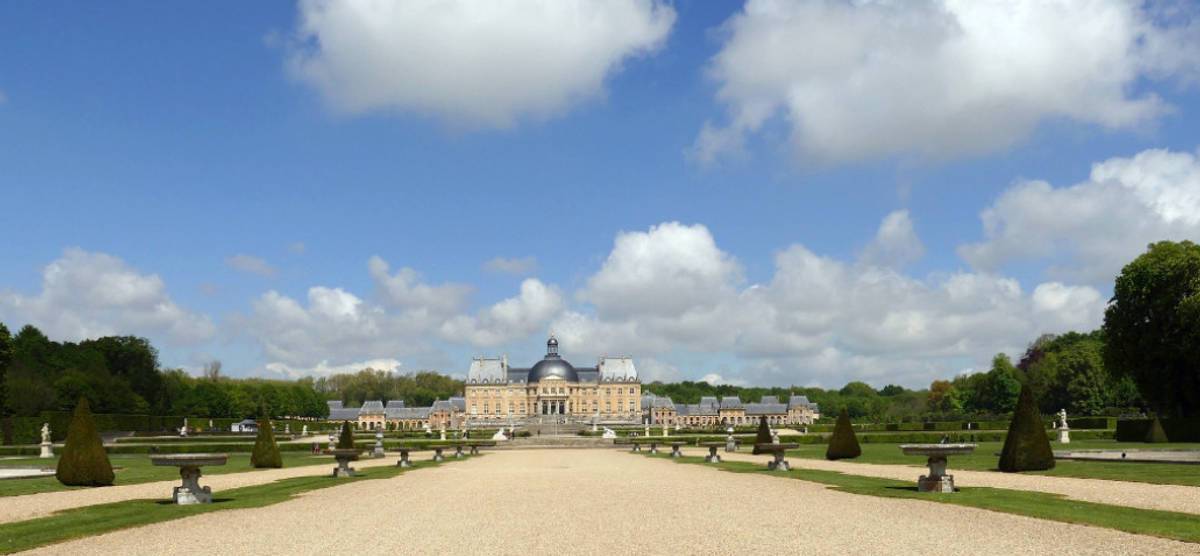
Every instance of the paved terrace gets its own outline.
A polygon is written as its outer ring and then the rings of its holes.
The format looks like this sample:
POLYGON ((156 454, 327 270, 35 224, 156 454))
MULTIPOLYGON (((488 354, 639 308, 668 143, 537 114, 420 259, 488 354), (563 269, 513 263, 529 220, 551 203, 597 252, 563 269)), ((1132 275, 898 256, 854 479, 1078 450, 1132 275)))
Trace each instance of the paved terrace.
POLYGON ((293 500, 263 508, 210 513, 37 549, 36 554, 359 554, 527 554, 531 553, 612 554, 748 553, 879 554, 1195 554, 1196 545, 1109 530, 913 500, 886 499, 835 492, 817 484, 754 474, 737 474, 609 450, 530 450, 496 452, 451 465, 425 469, 383 480, 360 482, 309 492, 293 500))

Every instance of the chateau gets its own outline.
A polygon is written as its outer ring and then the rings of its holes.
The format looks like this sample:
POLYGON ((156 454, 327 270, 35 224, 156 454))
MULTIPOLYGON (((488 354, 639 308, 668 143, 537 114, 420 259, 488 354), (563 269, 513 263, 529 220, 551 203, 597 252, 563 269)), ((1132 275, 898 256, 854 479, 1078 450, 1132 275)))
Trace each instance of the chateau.
POLYGON ((331 420, 353 422, 360 430, 395 429, 401 430, 514 426, 554 423, 613 425, 639 425, 717 427, 754 424, 763 416, 773 425, 796 425, 812 423, 820 416, 818 406, 803 396, 794 396, 785 404, 773 396, 764 396, 761 402, 742 402, 738 397, 705 397, 697 404, 676 404, 669 398, 642 393, 641 383, 632 357, 600 357, 595 367, 576 367, 559 355, 559 341, 552 335, 547 342, 545 357, 528 368, 511 367, 506 356, 473 358, 467 374, 464 396, 435 401, 430 407, 407 408, 403 401, 366 401, 361 408, 345 408, 340 401, 328 401, 331 420))
POLYGON ((550 420, 620 424, 638 424, 641 420, 641 385, 631 357, 601 357, 595 367, 577 368, 558 354, 559 342, 552 335, 547 342, 547 354, 530 368, 510 367, 506 358, 474 358, 468 373, 465 388, 467 412, 466 418, 469 424, 550 422, 550 420))

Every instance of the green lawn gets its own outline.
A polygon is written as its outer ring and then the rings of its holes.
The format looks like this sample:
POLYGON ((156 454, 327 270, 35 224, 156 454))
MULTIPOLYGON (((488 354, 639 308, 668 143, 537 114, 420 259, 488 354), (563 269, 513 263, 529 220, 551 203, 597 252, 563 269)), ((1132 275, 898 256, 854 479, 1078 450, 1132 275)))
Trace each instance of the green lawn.
MULTIPOLYGON (((130 454, 128 455, 109 455, 110 460, 115 470, 115 485, 125 485, 166 480, 179 480, 179 468, 173 467, 152 466, 148 454, 130 454)), ((0 497, 84 488, 89 487, 66 487, 52 477, 0 480, 0 497)), ((252 471, 249 453, 232 453, 226 466, 213 466, 203 468, 203 474, 209 475, 252 471)), ((284 467, 291 467, 321 464, 334 465, 332 458, 315 456, 304 453, 282 452, 284 467)), ((18 459, 0 459, 0 467, 27 467, 34 466, 55 468, 58 459, 20 458, 18 459)))
MULTIPOLYGON (((333 478, 329 476, 301 477, 276 481, 271 483, 216 492, 212 504, 180 506, 165 500, 133 500, 66 510, 47 517, 0 525, 0 554, 7 554, 45 545, 108 532, 119 529, 166 521, 214 511, 260 507, 282 502, 299 493, 360 481, 390 478, 408 471, 442 464, 426 461, 415 462, 412 468, 404 469, 394 466, 367 468, 354 478, 333 478)), ((451 458, 447 462, 462 461, 451 458)))
MULTIPOLYGON (((860 476, 820 470, 794 469, 786 473, 767 470, 764 464, 741 462, 704 463, 702 457, 684 457, 673 460, 679 463, 712 466, 732 472, 769 474, 781 478, 797 479, 823 484, 844 492, 880 497, 912 499, 971 507, 1055 521, 1095 526, 1195 543, 1200 543, 1200 517, 1192 514, 1135 508, 1071 500, 1056 494, 984 487, 966 487, 953 494, 927 493, 917 492, 914 482, 860 476)), ((648 457, 670 458, 665 453, 648 457)))
MULTIPOLYGON (((1191 464, 1138 463, 1078 461, 1058 461, 1054 469, 1042 472, 1030 472, 1044 475, 1194 486, 1200 486, 1200 465, 1191 464)), ((976 449, 975 453, 965 456, 952 456, 949 461, 950 470, 958 469, 992 471, 996 469, 999 453, 1003 447, 1001 442, 982 442, 976 449)), ((924 465, 923 458, 903 455, 897 444, 861 444, 863 455, 851 461, 862 463, 924 465)), ((1068 445, 1052 444, 1055 450, 1114 449, 1200 449, 1200 444, 1155 444, 1131 443, 1103 440, 1075 441, 1068 445)), ((824 459, 826 445, 803 445, 795 450, 789 451, 789 455, 812 459, 824 459)))

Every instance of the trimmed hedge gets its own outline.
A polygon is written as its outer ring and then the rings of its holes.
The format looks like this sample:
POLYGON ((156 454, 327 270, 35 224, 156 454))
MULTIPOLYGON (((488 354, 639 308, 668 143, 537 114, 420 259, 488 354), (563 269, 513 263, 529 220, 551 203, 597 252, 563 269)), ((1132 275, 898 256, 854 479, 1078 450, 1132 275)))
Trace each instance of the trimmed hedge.
POLYGON ((1021 389, 1013 419, 1004 442, 998 466, 1001 471, 1014 472, 1051 469, 1055 467, 1055 460, 1045 428, 1030 386, 1026 384, 1021 389))
POLYGON ((68 486, 112 486, 115 475, 92 418, 89 404, 86 397, 80 397, 68 430, 66 442, 59 458, 55 475, 59 482, 68 486))
POLYGON ((827 460, 853 459, 861 456, 861 449, 852 426, 847 410, 843 408, 838 418, 835 429, 829 441, 825 456, 827 460))
POLYGON ((251 457, 251 465, 256 468, 283 468, 282 457, 274 436, 270 420, 264 417, 258 420, 258 431, 251 457))
MULTIPOLYGON (((116 414, 92 414, 97 431, 104 432, 165 433, 176 434, 179 428, 183 426, 185 416, 167 416, 116 414)), ((49 423, 51 428, 52 442, 62 442, 66 437, 66 432, 71 420, 71 412, 46 411, 32 417, 10 417, 13 441, 15 445, 40 443, 40 430, 43 423, 49 423)), ((274 423, 282 431, 286 425, 290 425, 292 433, 299 434, 304 425, 308 425, 310 432, 335 429, 333 422, 323 421, 281 420, 274 423)), ((226 433, 232 424, 242 420, 231 418, 211 418, 214 428, 226 433)), ((210 417, 187 417, 189 428, 207 429, 210 417)))
MULTIPOLYGON (((1191 418, 1164 418, 1160 419, 1161 426, 1170 442, 1200 442, 1200 416, 1191 418)), ((1115 433, 1116 440, 1128 442, 1144 442, 1152 421, 1148 419, 1130 419, 1118 421, 1115 433)))

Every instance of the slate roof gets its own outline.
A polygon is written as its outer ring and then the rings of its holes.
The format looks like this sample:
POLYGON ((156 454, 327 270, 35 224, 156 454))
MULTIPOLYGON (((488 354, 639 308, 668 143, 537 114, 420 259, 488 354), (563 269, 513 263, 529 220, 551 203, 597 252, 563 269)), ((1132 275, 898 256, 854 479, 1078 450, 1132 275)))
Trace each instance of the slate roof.
POLYGON ((721 409, 736 409, 742 407, 742 402, 738 397, 734 396, 726 396, 721 399, 720 403, 721 409))
POLYGON ((359 415, 366 414, 380 414, 384 413, 384 406, 382 401, 376 400, 369 400, 364 402, 359 411, 359 415))
POLYGON ((396 409, 405 407, 405 402, 402 400, 389 400, 386 405, 386 409, 396 409))

